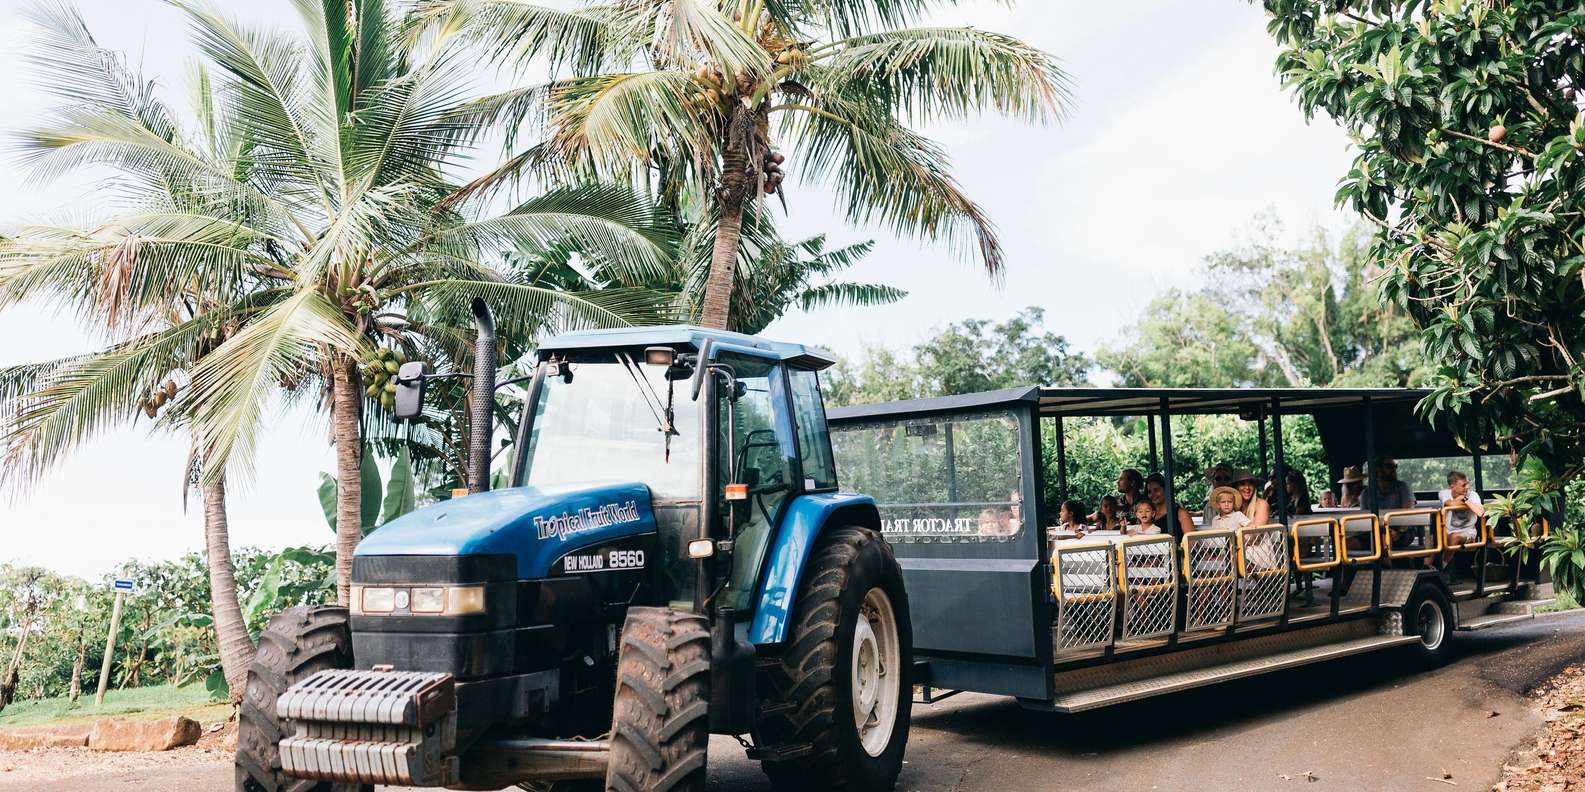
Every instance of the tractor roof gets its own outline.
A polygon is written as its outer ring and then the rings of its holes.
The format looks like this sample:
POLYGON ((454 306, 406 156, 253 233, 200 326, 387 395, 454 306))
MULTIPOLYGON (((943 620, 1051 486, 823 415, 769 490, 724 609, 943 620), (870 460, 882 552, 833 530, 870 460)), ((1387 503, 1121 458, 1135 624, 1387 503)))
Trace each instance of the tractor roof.
POLYGON ((699 350, 707 340, 716 345, 748 348, 807 368, 822 369, 834 363, 836 359, 826 350, 801 344, 772 341, 756 336, 689 325, 668 325, 662 326, 586 330, 560 334, 544 340, 538 346, 539 352, 582 350, 607 348, 687 345, 699 350))

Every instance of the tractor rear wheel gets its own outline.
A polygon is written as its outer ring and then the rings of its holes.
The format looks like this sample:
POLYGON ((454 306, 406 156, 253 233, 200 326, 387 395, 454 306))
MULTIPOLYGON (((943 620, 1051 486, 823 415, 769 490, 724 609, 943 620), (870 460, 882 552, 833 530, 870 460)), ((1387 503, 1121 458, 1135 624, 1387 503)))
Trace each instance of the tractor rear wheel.
POLYGON ((296 606, 274 616, 261 635, 258 650, 247 676, 247 685, 240 708, 235 764, 236 792, 371 792, 372 786, 289 778, 282 775, 278 746, 283 735, 282 726, 276 712, 276 700, 292 685, 322 670, 351 668, 353 663, 348 612, 345 607, 327 606, 317 607, 296 606))
POLYGON ((668 608, 634 607, 628 610, 618 659, 609 766, 605 786, 610 792, 702 792, 705 786, 709 722, 708 714, 711 655, 709 624, 704 617, 668 608))
POLYGON ((810 749, 797 758, 765 761, 761 764, 777 790, 891 790, 895 786, 907 741, 911 703, 912 644, 908 602, 899 564, 879 533, 868 528, 842 527, 824 534, 814 550, 799 587, 795 614, 780 661, 769 672, 764 696, 766 705, 790 704, 761 719, 754 734, 757 745, 797 748, 807 744, 810 749))

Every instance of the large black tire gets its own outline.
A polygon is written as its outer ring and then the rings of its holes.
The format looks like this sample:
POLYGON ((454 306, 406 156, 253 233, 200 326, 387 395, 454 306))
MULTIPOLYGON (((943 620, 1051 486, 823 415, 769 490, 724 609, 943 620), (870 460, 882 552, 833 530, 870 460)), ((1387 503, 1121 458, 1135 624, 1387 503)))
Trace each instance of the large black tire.
POLYGON ((613 713, 610 759, 605 786, 611 792, 702 792, 705 786, 709 724, 708 713, 711 652, 709 625, 704 617, 666 608, 630 607, 621 638, 613 713))
POLYGON ((1410 650, 1422 664, 1433 667, 1445 663, 1449 656, 1451 639, 1456 627, 1452 605, 1439 585, 1429 580, 1422 580, 1413 591, 1402 612, 1405 635, 1418 635, 1421 641, 1410 646, 1410 650))
POLYGON ((283 735, 282 725, 276 713, 276 699, 292 685, 322 670, 351 668, 353 662, 348 613, 345 607, 327 606, 315 607, 296 606, 273 617, 260 637, 258 650, 247 675, 247 685, 240 708, 235 769, 236 792, 330 792, 372 790, 372 786, 287 778, 282 775, 278 744, 283 735))
MULTIPOLYGON (((900 566, 879 533, 868 528, 842 527, 821 536, 799 586, 794 620, 779 662, 768 672, 763 696, 774 713, 761 719, 754 734, 758 746, 811 745, 812 751, 799 758, 761 763, 777 790, 893 790, 902 765, 908 735, 912 688, 912 650, 909 608, 900 566), (857 665, 854 656, 860 618, 868 620, 865 629, 871 632, 881 599, 888 601, 897 645, 895 668, 880 668, 874 685, 884 686, 883 694, 896 696, 889 732, 864 731, 877 744, 867 747, 855 717, 856 669, 864 676, 864 656, 857 665), (870 595, 873 590, 884 594, 883 599, 870 595), (788 702, 791 708, 773 708, 788 702)), ((869 718, 884 726, 872 708, 869 718)))

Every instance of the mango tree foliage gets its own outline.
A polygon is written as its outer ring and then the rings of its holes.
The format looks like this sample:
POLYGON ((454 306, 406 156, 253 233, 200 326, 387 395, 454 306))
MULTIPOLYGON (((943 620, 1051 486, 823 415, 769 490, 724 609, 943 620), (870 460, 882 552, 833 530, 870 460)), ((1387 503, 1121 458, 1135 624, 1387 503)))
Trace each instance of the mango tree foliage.
POLYGON ((1283 47, 1277 67, 1306 115, 1327 114, 1350 133, 1357 154, 1335 197, 1376 225, 1371 255, 1383 267, 1382 296, 1409 313, 1422 332, 1426 356, 1435 368, 1435 392, 1421 407, 1468 438, 1493 433, 1502 445, 1541 464, 1554 484, 1585 472, 1585 125, 1578 94, 1585 76, 1585 6, 1559 0, 1396 2, 1313 2, 1306 0, 1265 0, 1270 32, 1283 47))

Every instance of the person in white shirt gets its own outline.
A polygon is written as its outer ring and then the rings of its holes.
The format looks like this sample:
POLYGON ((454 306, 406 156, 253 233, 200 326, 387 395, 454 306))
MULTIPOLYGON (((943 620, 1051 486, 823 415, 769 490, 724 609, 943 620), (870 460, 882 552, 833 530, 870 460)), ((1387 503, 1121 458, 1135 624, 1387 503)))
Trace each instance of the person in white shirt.
POLYGON ((1241 496, 1237 489, 1227 486, 1220 486, 1213 490, 1209 499, 1214 509, 1213 517, 1208 521, 1208 527, 1212 530, 1235 530, 1251 524, 1251 520, 1242 510, 1241 496))
POLYGON ((1471 490, 1467 475, 1455 469, 1447 474, 1448 488, 1440 491, 1438 497, 1445 512, 1447 546, 1444 550, 1443 557, 1444 566, 1451 560, 1457 546, 1479 541, 1480 522, 1485 513, 1479 493, 1471 490))
POLYGON ((1141 499, 1134 504, 1133 512, 1134 516, 1134 523, 1127 526, 1125 530, 1125 535, 1157 534, 1161 533, 1161 529, 1156 523, 1156 511, 1154 505, 1150 503, 1148 499, 1141 499))

